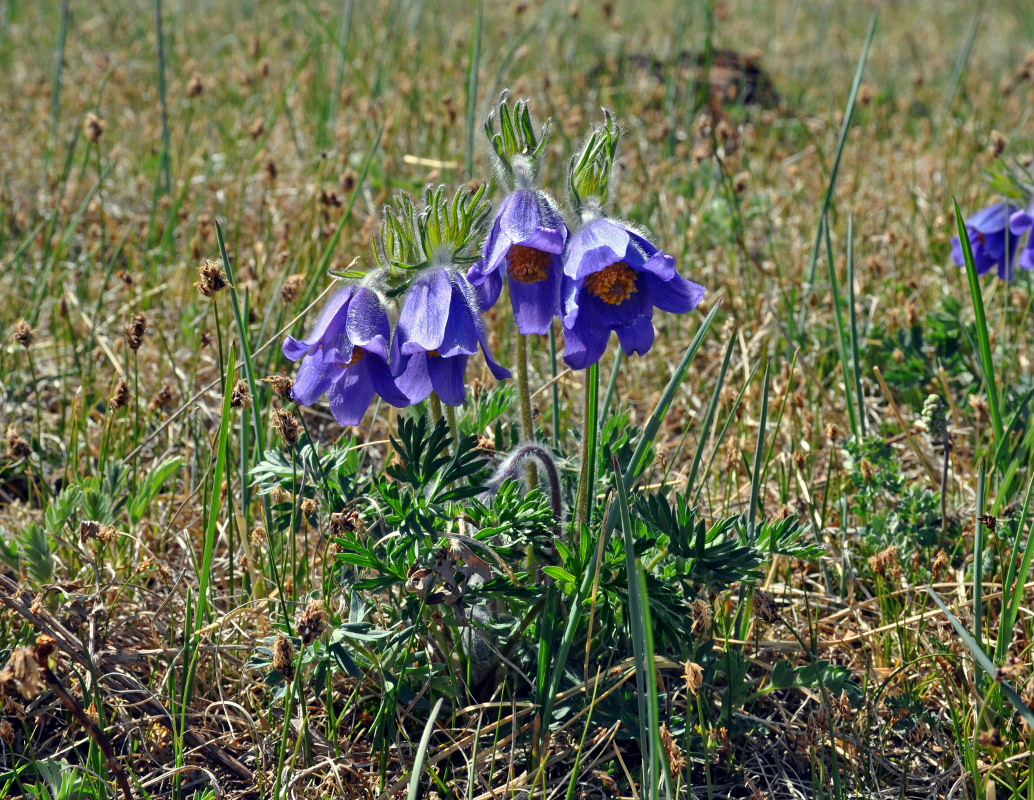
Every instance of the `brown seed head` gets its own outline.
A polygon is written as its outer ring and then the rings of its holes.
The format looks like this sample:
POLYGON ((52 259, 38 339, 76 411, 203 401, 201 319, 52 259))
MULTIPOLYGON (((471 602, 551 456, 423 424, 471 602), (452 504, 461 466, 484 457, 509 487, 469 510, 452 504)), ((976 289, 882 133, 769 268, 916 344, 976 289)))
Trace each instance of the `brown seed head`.
POLYGON ((696 636, 702 636, 706 631, 712 617, 712 609, 711 605, 699 599, 692 602, 691 606, 692 626, 691 631, 696 636))
POLYGON ((18 694, 25 700, 32 700, 37 696, 44 686, 38 661, 33 648, 26 647, 14 651, 5 666, 0 672, 0 692, 11 695, 18 694))
POLYGON ((130 396, 128 385, 124 378, 120 377, 117 382, 109 398, 108 403, 109 408, 114 411, 126 406, 129 402, 130 396))
POLYGON ((47 667, 51 656, 56 652, 57 648, 56 639, 48 635, 42 634, 37 636, 34 654, 38 665, 43 668, 47 667))
POLYGON ((1007 144, 1007 139, 999 130, 995 129, 990 135, 989 148, 989 152, 992 158, 997 158, 1001 156, 1005 149, 1007 144))
POLYGON ((204 85, 201 77, 199 74, 195 74, 187 84, 186 93, 188 98, 195 98, 201 95, 204 90, 204 85))
POLYGON ((899 579, 901 575, 901 570, 898 558, 898 549, 896 545, 891 545, 884 550, 872 556, 868 559, 868 563, 873 572, 877 575, 885 579, 890 578, 895 579, 899 579))
POLYGON ((286 303, 292 303, 298 296, 304 287, 305 283, 305 276, 301 274, 294 274, 286 278, 281 289, 281 295, 286 303))
POLYGON ((279 397, 286 399, 290 397, 293 386, 293 380, 287 376, 282 374, 271 375, 263 379, 263 382, 267 383, 279 397))
POLYGON ((293 447, 299 439, 302 431, 301 426, 298 420, 294 415, 287 411, 278 409, 273 412, 272 417, 272 426, 274 430, 281 438, 288 447, 293 447))
POLYGON ((15 735, 13 727, 9 721, 5 718, 0 721, 0 739, 8 748, 12 747, 15 739, 15 735))
POLYGON ((141 346, 143 342, 143 338, 146 333, 148 324, 146 315, 142 312, 134 315, 126 326, 124 332, 128 347, 134 351, 138 350, 141 346))
POLYGON ((330 520, 331 533, 335 535, 340 535, 347 532, 361 532, 365 530, 365 526, 358 512, 354 509, 349 509, 341 512, 333 513, 330 520))
POLYGON ((273 646, 272 663, 273 668, 289 680, 293 677, 294 669, 293 661, 294 657, 293 646, 289 638, 283 634, 278 632, 276 635, 273 646))
POLYGON ((94 113, 91 112, 86 115, 84 122, 84 131, 89 141, 94 144, 98 143, 104 132, 106 126, 105 122, 94 113))
POLYGON ((835 423, 829 422, 825 428, 825 435, 828 442, 832 445, 836 445, 839 437, 838 428, 835 423))
POLYGON ((759 588, 755 588, 752 597, 752 603, 755 616, 767 623, 775 623, 779 618, 778 607, 772 595, 768 592, 759 588))
POLYGON ((231 391, 230 406, 236 408, 250 408, 252 404, 252 400, 247 382, 243 379, 239 379, 231 391))
POLYGON ((940 549, 937 553, 931 567, 932 576, 935 578, 943 571, 950 567, 950 562, 948 557, 944 550, 940 549))
POLYGON ((328 621, 328 616, 321 600, 312 600, 307 605, 298 621, 297 631, 302 640, 303 645, 307 645, 320 636, 328 621))
POLYGON ((148 404, 148 412, 153 413, 166 408, 172 404, 173 400, 173 388, 169 383, 164 383, 159 390, 150 400, 148 404))
POLYGON ((687 689, 694 697, 698 696, 702 686, 703 672, 703 668, 695 662, 687 661, 685 663, 684 678, 687 689))
POLYGON ((677 775, 686 767, 687 763, 685 758, 674 737, 667 728, 665 723, 662 723, 660 730, 661 742, 667 758, 671 775, 677 775))
POLYGON ((318 507, 317 502, 312 498, 305 497, 300 504, 300 508, 301 512, 306 518, 311 517, 316 514, 318 507))
POLYGON ((36 341, 36 331, 21 317, 16 323, 14 329, 14 338, 17 343, 27 349, 36 341))
POLYGON ((250 540, 252 547, 257 549, 265 543, 267 536, 265 526, 257 526, 250 532, 250 540))
POLYGON ((7 428, 6 435, 6 457, 12 460, 16 460, 28 457, 31 453, 31 448, 28 442, 20 436, 20 432, 17 426, 13 424, 7 428))
POLYGON ((210 297, 222 290, 228 285, 226 277, 218 263, 207 258, 199 267, 199 278, 194 284, 200 294, 206 297, 210 297))

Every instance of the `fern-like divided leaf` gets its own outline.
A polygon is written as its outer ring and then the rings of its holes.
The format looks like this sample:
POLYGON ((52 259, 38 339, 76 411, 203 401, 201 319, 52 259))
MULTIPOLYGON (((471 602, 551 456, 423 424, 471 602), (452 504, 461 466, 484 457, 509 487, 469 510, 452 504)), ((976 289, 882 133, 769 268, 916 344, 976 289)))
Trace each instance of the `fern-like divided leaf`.
POLYGON ((452 441, 445 420, 438 420, 429 432, 426 418, 421 416, 413 419, 400 419, 397 436, 392 436, 392 444, 400 460, 388 466, 387 471, 389 476, 420 491, 429 503, 445 503, 469 498, 484 492, 484 483, 475 478, 486 470, 488 462, 479 448, 476 436, 468 435, 452 441))

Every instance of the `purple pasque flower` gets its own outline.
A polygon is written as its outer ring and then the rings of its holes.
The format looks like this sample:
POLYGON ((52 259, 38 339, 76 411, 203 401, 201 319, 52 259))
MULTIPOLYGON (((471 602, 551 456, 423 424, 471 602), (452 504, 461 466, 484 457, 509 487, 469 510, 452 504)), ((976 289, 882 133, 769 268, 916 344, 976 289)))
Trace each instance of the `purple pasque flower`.
POLYGON ((325 306, 315 326, 304 341, 288 336, 283 345, 283 353, 289 360, 302 362, 291 393, 292 398, 301 405, 313 405, 324 393, 328 394, 331 412, 340 425, 358 425, 376 394, 392 405, 400 408, 411 404, 406 395, 397 388, 388 365, 390 330, 386 309, 380 296, 372 289, 348 285, 337 292, 325 306))
MULTIPOLYGON (((996 265, 1000 279, 1011 280, 1013 271, 1013 261, 1019 240, 1018 236, 1010 230, 1010 217, 1017 211, 1016 207, 1006 203, 997 203, 966 219, 966 229, 973 255, 975 266, 979 275, 983 275, 996 265)), ((956 236, 952 240, 952 260, 958 267, 965 263, 960 239, 956 236)))
POLYGON ((529 188, 519 188, 512 192, 500 205, 483 249, 483 257, 468 273, 468 279, 478 292, 478 301, 484 311, 496 303, 501 289, 503 272, 507 277, 510 298, 518 330, 523 334, 546 334, 559 310, 560 288, 562 272, 562 255, 568 236, 568 229, 552 198, 543 191, 529 188))
POLYGON ((391 361, 397 387, 406 394, 412 403, 420 402, 434 391, 445 405, 461 405, 465 399, 464 375, 469 357, 476 354, 479 344, 494 376, 500 380, 511 377, 509 371, 494 361, 485 334, 483 320, 472 288, 464 276, 447 267, 435 266, 426 270, 412 283, 401 310, 391 348, 391 361))
POLYGON ((1021 269, 1028 270, 1034 269, 1034 220, 1034 204, 1027 211, 1017 211, 1010 216, 1009 225, 1010 232, 1015 238, 1017 242, 1024 233, 1029 233, 1026 245, 1020 253, 1017 264, 1021 269))
POLYGON ((652 316, 654 308, 674 313, 685 313, 695 308, 703 297, 704 287, 680 277, 675 270, 674 259, 622 224, 600 216, 587 222, 571 236, 564 262, 563 323, 566 344, 564 360, 573 369, 583 369, 597 362, 604 353, 611 331, 615 331, 625 355, 644 354, 651 348, 654 338, 652 316))

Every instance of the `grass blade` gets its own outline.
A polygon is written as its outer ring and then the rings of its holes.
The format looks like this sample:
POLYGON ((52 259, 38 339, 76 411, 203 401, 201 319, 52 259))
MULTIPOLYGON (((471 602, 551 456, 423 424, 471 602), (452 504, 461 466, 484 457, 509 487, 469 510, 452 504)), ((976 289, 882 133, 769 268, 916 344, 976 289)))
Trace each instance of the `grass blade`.
POLYGON ((433 708, 426 724, 414 757, 414 761, 407 794, 407 800, 417 800, 419 794, 420 778, 426 758, 431 736, 438 715, 444 702, 445 697, 440 697, 433 708))
POLYGON ((1004 435, 997 390, 995 382, 993 364, 987 325, 980 284, 966 227, 957 201, 953 200, 956 223, 961 245, 974 310, 979 353, 984 374, 989 413, 994 431, 996 446, 1003 441, 1004 435))
POLYGON ((736 338, 733 333, 730 337, 719 373, 699 431, 699 439, 686 482, 686 494, 691 494, 695 483, 698 470, 703 456, 704 448, 713 423, 727 371, 736 342, 736 338))
POLYGON ((878 6, 873 13, 865 42, 858 63, 846 106, 843 121, 837 143, 830 175, 819 216, 819 224, 809 262, 797 327, 798 338, 804 329, 808 311, 808 300, 812 290, 823 233, 823 222, 827 217, 834 192, 840 164, 854 112, 858 93, 871 44, 875 33, 879 10, 878 6))
POLYGON ((821 224, 823 231, 826 250, 828 271, 833 302, 834 325, 837 341, 837 346, 841 364, 842 379, 845 399, 851 432, 857 440, 859 436, 858 424, 850 378, 849 363, 847 353, 847 346, 842 313, 842 302, 837 279, 828 218, 824 218, 821 224))
POLYGON ((859 433, 863 438, 866 434, 866 419, 864 398, 861 381, 861 366, 856 307, 854 274, 855 270, 854 247, 854 214, 848 216, 847 249, 847 270, 848 298, 850 317, 850 333, 854 381, 857 403, 859 433))
POLYGON ((768 394, 770 375, 766 364, 761 391, 761 410, 753 464, 747 528, 748 534, 753 541, 755 523, 760 494, 760 483, 763 461, 768 409, 768 394))
POLYGON ((471 61, 468 82, 468 97, 466 113, 466 125, 465 170, 466 180, 473 179, 473 159, 474 135, 476 124, 478 73, 480 60, 484 4, 483 0, 479 0, 470 56, 471 61))

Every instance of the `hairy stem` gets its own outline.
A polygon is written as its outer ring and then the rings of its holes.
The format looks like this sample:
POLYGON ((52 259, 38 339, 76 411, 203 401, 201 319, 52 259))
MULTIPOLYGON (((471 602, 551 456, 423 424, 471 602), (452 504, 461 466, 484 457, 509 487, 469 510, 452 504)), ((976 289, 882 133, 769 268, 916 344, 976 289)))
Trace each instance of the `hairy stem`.
MULTIPOLYGON (((521 431, 522 439, 527 443, 535 438, 531 406, 531 400, 528 375, 528 359, 527 336, 517 332, 516 356, 517 381, 520 403, 521 431)), ((528 463, 527 473, 529 488, 538 485, 538 476, 536 467, 534 463, 528 463)))

